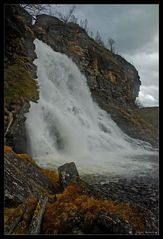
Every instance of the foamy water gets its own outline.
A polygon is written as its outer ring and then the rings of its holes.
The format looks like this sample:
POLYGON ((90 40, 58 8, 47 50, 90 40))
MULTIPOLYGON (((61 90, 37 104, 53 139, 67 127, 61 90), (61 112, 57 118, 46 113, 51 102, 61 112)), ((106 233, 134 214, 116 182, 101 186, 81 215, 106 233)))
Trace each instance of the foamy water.
POLYGON ((65 55, 54 51, 44 43, 37 39, 34 41, 36 48, 37 59, 33 62, 37 67, 37 71, 40 94, 40 98, 38 103, 31 103, 30 111, 27 115, 26 125, 29 141, 29 145, 30 151, 34 159, 42 166, 56 168, 64 163, 72 161, 76 163, 79 173, 84 174, 94 173, 111 175, 116 174, 123 175, 128 173, 132 174, 136 174, 142 171, 149 172, 153 167, 153 162, 148 162, 148 160, 142 160, 146 157, 159 154, 154 151, 149 143, 133 139, 122 132, 115 122, 111 119, 110 115, 98 107, 98 105, 92 100, 90 91, 85 76, 81 74, 78 68, 72 60, 65 55))

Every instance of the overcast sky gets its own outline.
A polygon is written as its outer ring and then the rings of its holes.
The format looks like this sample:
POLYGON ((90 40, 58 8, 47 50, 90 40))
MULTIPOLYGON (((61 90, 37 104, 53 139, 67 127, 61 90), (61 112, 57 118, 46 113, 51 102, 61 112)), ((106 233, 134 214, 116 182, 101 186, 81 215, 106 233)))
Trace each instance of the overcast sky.
MULTIPOLYGON (((158 91, 159 83, 158 65, 159 29, 159 4, 75 4, 76 8, 74 14, 78 19, 88 19, 88 26, 95 35, 98 29, 105 42, 110 37, 114 39, 116 42, 115 46, 117 53, 133 64, 136 68, 138 70, 141 82, 141 86, 139 95, 139 99, 141 103, 145 106, 153 106, 158 105, 159 95, 158 91)), ((66 12, 73 5, 60 4, 57 9, 61 12, 66 12)))

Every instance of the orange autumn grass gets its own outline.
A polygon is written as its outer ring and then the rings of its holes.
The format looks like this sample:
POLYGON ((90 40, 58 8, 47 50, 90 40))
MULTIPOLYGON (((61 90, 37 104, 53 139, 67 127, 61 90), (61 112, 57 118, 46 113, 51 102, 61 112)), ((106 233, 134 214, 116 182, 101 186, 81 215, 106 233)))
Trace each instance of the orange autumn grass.
POLYGON ((12 152, 12 148, 9 146, 4 146, 4 153, 8 153, 12 152))
MULTIPOLYGON (((59 181, 58 175, 56 171, 54 170, 49 169, 45 168, 43 168, 39 167, 39 168, 44 175, 53 183, 55 183, 59 181)), ((19 156, 20 158, 28 161, 31 162, 31 163, 36 165, 36 163, 32 158, 30 155, 26 154, 17 154, 18 158, 19 156)))
POLYGON ((16 154, 17 156, 24 160, 26 160, 30 162, 31 163, 36 165, 36 163, 32 158, 30 155, 26 154, 16 154))
POLYGON ((43 174, 48 178, 49 178, 49 180, 53 183, 55 183, 59 181, 59 179, 57 171, 45 168, 40 168, 43 174))
POLYGON ((71 223, 74 218, 78 215, 82 215, 82 222, 84 230, 92 225, 97 216, 100 211, 104 211, 115 214, 121 218, 129 222, 133 227, 136 231, 143 232, 145 229, 145 224, 144 220, 143 215, 136 207, 129 203, 122 203, 116 202, 112 200, 102 200, 96 199, 85 194, 83 194, 83 190, 75 183, 71 183, 64 191, 64 192, 57 197, 57 202, 50 204, 50 202, 47 206, 43 222, 43 229, 44 233, 50 233, 48 234, 54 233, 58 234, 59 233, 71 233, 72 227, 73 227, 71 223))

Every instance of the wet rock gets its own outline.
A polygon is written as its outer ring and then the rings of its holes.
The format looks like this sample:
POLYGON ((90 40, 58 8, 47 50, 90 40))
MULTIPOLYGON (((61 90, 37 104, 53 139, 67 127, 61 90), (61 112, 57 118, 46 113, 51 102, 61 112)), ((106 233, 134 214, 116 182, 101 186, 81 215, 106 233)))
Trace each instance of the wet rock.
POLYGON ((5 234, 40 234, 41 230, 41 226, 42 220, 45 210, 46 204, 49 198, 42 196, 39 199, 34 196, 31 196, 28 198, 11 213, 6 223, 5 224, 5 234))
POLYGON ((10 152, 6 152, 4 155, 4 178, 5 200, 5 207, 13 207, 17 206, 25 200, 29 195, 34 194, 37 198, 38 196, 39 198, 42 193, 47 194, 55 194, 56 191, 55 186, 41 171, 39 167, 34 163, 32 161, 23 159, 19 156, 18 156, 12 151, 10 152))
POLYGON ((71 163, 67 163, 63 165, 58 168, 58 173, 61 184, 63 188, 70 184, 72 181, 78 178, 79 178, 79 174, 77 170, 76 166, 74 162, 69 162, 71 163))
MULTIPOLYGON (((159 211, 158 198, 159 200, 158 193, 158 185, 157 172, 155 172, 155 178, 150 176, 146 176, 142 177, 143 176, 138 176, 130 178, 119 178, 119 180, 113 182, 111 179, 100 177, 101 176, 94 178, 89 177, 88 180, 94 190, 99 192, 98 196, 102 199, 107 199, 112 198, 110 199, 115 200, 118 202, 128 202, 133 204, 137 206, 142 212, 144 216, 144 220, 146 221, 145 232, 143 233, 147 234, 150 232, 154 233, 152 234, 157 234, 159 225, 158 224, 159 211), (102 179, 102 185, 101 183, 100 179, 101 181, 102 179)), ((84 178, 87 179, 87 177, 84 178)))
POLYGON ((97 224, 100 229, 102 233, 111 234, 133 234, 134 231, 132 227, 128 222, 121 219, 115 215, 107 212, 100 212, 97 219, 97 224))
POLYGON ((40 234, 41 230, 41 226, 42 220, 45 210, 46 205, 48 200, 48 197, 45 197, 41 196, 36 208, 31 222, 29 228, 29 234, 40 234))
POLYGON ((37 204, 38 200, 35 196, 31 196, 29 197, 13 211, 12 212, 8 217, 8 219, 5 224, 5 229, 4 227, 5 234, 23 234, 27 232, 28 232, 28 227, 30 223, 33 213, 37 204))
POLYGON ((18 113, 16 110, 17 114, 14 114, 14 119, 11 127, 8 134, 6 136, 7 140, 7 144, 11 146, 14 150, 15 152, 20 153, 25 153, 27 150, 27 141, 25 125, 25 119, 26 121, 25 113, 27 113, 29 111, 30 105, 28 102, 25 102, 21 107, 21 108, 18 113))

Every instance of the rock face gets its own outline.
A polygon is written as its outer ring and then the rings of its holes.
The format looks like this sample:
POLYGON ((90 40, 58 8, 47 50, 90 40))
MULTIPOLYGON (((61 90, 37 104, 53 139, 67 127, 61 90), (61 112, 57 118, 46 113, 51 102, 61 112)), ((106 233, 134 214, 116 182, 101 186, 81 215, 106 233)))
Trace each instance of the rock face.
POLYGON ((9 216, 9 212, 7 218, 7 219, 5 223, 5 234, 40 234, 41 229, 41 225, 43 216, 48 199, 46 196, 41 196, 39 200, 34 196, 30 196, 21 204, 16 208, 14 210, 9 216))
POLYGON ((124 59, 118 55, 115 55, 105 48, 99 45, 91 38, 87 34, 84 29, 80 28, 78 24, 69 23, 65 25, 62 21, 54 17, 50 17, 45 15, 37 16, 36 25, 35 23, 34 30, 37 38, 38 38, 49 44, 54 50, 64 53, 71 57, 76 63, 79 67, 82 72, 86 75, 88 82, 89 86, 93 96, 101 94, 106 101, 115 103, 115 101, 117 105, 134 105, 135 99, 138 95, 140 83, 139 76, 137 70, 129 63, 124 59))
POLYGON ((43 15, 38 15, 33 29, 36 37, 51 46, 54 50, 68 55, 78 66, 82 73, 86 76, 88 85, 90 89, 93 98, 99 105, 103 109, 110 113, 112 118, 124 132, 132 137, 141 139, 149 142, 155 146, 158 146, 158 134, 154 127, 146 121, 140 113, 138 108, 135 104, 135 100, 138 95, 141 82, 140 81, 138 73, 134 66, 132 65, 119 55, 111 53, 110 51, 96 43, 93 39, 88 36, 85 30, 81 28, 78 24, 70 23, 66 24, 54 17, 43 15))
MULTIPOLYGON (((154 126, 157 131, 159 130, 159 107, 143 107, 139 109, 140 113, 146 121, 154 126)), ((159 135, 159 132, 158 133, 159 135)))
POLYGON ((43 194, 53 194, 57 192, 57 191, 53 183, 46 177, 38 166, 33 161, 28 158, 23 157, 16 154, 12 151, 8 152, 5 152, 4 157, 4 179, 5 201, 5 207, 11 207, 16 206, 25 201, 25 199, 31 195, 31 194, 38 198, 43 194))
POLYGON ((58 173, 61 184, 63 188, 67 186, 74 179, 78 178, 79 176, 76 166, 74 162, 69 162, 71 163, 67 163, 63 165, 58 168, 58 173))
POLYGON ((5 60, 4 71, 4 106, 5 108, 4 113, 4 117, 5 143, 10 146, 13 147, 16 152, 26 152, 26 135, 24 123, 26 118, 24 114, 28 112, 30 107, 30 101, 37 101, 38 97, 37 84, 35 80, 36 76, 36 68, 32 62, 36 56, 34 51, 35 47, 34 46, 33 41, 35 37, 31 29, 32 21, 32 17, 23 9, 18 5, 5 5, 5 55, 4 62, 5 60))

